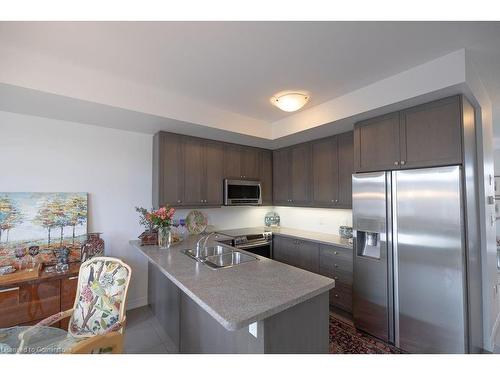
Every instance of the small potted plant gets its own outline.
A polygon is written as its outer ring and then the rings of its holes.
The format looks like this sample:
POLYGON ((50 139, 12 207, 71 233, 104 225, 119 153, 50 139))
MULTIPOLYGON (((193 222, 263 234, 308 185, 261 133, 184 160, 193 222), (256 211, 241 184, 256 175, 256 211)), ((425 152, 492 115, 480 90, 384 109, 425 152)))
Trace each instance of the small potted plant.
POLYGON ((154 229, 154 224, 148 219, 149 215, 148 210, 142 207, 136 207, 135 209, 140 215, 139 222, 141 226, 145 227, 145 231, 138 237, 141 241, 141 246, 150 245, 158 245, 158 231, 154 229))
POLYGON ((157 232, 157 243, 160 248, 169 248, 172 243, 172 235, 170 230, 172 222, 172 219, 175 213, 175 209, 163 206, 156 210, 148 211, 144 208, 138 207, 135 209, 141 214, 140 223, 146 227, 148 233, 152 233, 156 228, 157 232))

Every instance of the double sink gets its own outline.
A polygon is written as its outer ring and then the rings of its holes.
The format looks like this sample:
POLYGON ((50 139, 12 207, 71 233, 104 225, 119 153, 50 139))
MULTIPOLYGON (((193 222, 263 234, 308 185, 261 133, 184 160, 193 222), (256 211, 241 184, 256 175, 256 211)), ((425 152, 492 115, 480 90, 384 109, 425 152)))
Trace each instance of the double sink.
POLYGON ((226 268, 252 261, 258 260, 256 257, 234 250, 230 247, 218 244, 214 246, 205 247, 199 250, 194 249, 190 249, 183 251, 186 255, 214 269, 226 268))

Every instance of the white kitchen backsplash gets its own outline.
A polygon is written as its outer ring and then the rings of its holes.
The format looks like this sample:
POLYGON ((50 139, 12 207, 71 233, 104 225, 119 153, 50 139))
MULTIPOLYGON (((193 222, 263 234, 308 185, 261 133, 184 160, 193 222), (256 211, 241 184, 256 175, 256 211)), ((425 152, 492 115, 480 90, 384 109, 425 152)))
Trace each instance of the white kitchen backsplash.
MULTIPOLYGON (((264 217, 267 212, 272 211, 272 207, 226 207, 224 206, 220 208, 198 209, 207 215, 209 225, 217 230, 262 226, 264 225, 264 217)), ((191 210, 189 209, 178 209, 174 215, 174 219, 178 219, 185 218, 191 210)))
MULTIPOLYGON (((352 225, 352 210, 310 208, 282 207, 220 207, 222 208, 199 209, 206 214, 210 225, 215 229, 228 229, 261 226, 264 226, 264 217, 266 213, 272 211, 276 212, 280 215, 281 225, 287 227, 334 234, 338 234, 339 225, 352 225)), ((180 219, 186 217, 191 209, 180 209, 175 214, 174 219, 180 219)))
POLYGON ((352 211, 348 209, 334 209, 312 208, 284 207, 274 207, 274 211, 280 215, 281 226, 333 234, 338 234, 340 226, 345 225, 352 226, 352 211))

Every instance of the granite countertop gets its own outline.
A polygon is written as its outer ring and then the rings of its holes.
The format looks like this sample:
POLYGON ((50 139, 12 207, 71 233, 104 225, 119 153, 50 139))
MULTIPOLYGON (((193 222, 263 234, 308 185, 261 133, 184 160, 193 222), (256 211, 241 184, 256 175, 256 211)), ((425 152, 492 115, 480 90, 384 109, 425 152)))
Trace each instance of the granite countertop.
MULTIPOLYGON (((153 264, 172 282, 223 326, 229 330, 237 330, 245 327, 252 323, 269 317, 330 290, 335 285, 334 280, 266 258, 257 256, 258 260, 245 263, 232 267, 214 270, 182 253, 182 250, 194 248, 196 243, 200 236, 189 236, 186 240, 167 249, 161 249, 157 246, 140 246, 140 241, 130 241, 131 245, 144 254, 149 261, 153 264)), ((209 244, 215 241, 209 240, 209 244)))
POLYGON ((328 245, 332 245, 342 247, 348 249, 354 248, 351 242, 350 244, 348 239, 342 238, 339 235, 323 233, 285 227, 255 227, 253 228, 246 228, 216 231, 219 233, 229 234, 241 232, 258 233, 265 231, 271 231, 275 235, 299 239, 308 240, 328 245))

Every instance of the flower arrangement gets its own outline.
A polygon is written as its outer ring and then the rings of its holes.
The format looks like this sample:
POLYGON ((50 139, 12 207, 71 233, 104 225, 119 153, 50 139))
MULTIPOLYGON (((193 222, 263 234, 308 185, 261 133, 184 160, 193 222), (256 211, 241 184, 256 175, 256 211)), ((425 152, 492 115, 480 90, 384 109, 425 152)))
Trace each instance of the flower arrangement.
POLYGON ((139 222, 150 232, 154 231, 154 229, 163 228, 170 228, 172 223, 172 219, 175 213, 175 209, 165 206, 155 210, 149 211, 142 207, 135 207, 136 211, 140 213, 140 218, 139 222))
POLYGON ((154 226, 158 228, 170 228, 172 223, 172 219, 175 213, 175 208, 161 207, 159 209, 147 213, 145 216, 149 223, 150 221, 154 226))
POLYGON ((149 245, 162 244, 172 224, 172 219, 175 213, 175 209, 163 206, 156 210, 149 211, 142 207, 136 207, 136 210, 140 215, 139 223, 147 229, 139 237, 141 240, 141 245, 149 245))

